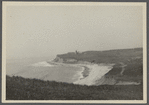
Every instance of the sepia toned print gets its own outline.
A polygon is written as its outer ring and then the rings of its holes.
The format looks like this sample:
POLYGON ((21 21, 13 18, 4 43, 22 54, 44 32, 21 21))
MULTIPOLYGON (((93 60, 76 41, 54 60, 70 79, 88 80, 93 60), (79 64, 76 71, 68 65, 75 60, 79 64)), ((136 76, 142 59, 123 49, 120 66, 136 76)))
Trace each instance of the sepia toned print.
POLYGON ((2 102, 7 103, 147 103, 147 78, 146 76, 147 72, 146 63, 147 65, 146 56, 146 2, 121 2, 63 2, 3 2, 3 19, 2 34, 3 38, 2 55, 2 102))

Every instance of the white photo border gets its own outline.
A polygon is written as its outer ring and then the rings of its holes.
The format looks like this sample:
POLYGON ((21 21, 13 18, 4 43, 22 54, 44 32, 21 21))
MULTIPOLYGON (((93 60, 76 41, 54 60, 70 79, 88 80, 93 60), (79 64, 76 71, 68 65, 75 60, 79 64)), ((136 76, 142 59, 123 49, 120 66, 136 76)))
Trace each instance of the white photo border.
POLYGON ((147 103, 147 3, 145 2, 26 2, 8 1, 3 1, 2 4, 2 93, 1 95, 2 99, 2 103, 108 103, 135 103, 137 104, 142 103, 147 103), (142 6, 143 8, 143 45, 143 100, 6 100, 6 23, 7 21, 5 17, 6 17, 6 11, 8 6, 73 6, 71 5, 86 6, 107 6, 142 6))

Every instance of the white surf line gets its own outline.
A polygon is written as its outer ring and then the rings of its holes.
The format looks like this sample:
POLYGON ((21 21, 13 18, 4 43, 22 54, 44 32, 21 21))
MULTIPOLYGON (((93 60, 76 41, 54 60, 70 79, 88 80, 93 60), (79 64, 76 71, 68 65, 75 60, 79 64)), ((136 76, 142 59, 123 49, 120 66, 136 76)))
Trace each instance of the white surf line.
POLYGON ((39 61, 41 62, 34 63, 28 66, 42 67, 50 67, 55 66, 51 64, 46 61, 39 61))
POLYGON ((82 78, 85 78, 83 77, 82 73, 84 71, 85 68, 84 67, 81 67, 83 69, 79 71, 77 71, 77 73, 73 76, 73 79, 77 78, 77 80, 83 79, 82 78), (79 76, 79 77, 78 76, 79 76), (78 77, 78 78, 77 77, 78 77))
MULTIPOLYGON (((102 76, 103 76, 113 68, 113 64, 103 64, 97 65, 99 64, 93 64, 95 65, 90 65, 89 68, 91 68, 91 72, 90 72, 89 76, 88 76, 85 78, 74 82, 74 84, 87 85, 94 85, 96 80, 100 79, 102 76)), ((86 66, 88 67, 87 64, 86 66)))

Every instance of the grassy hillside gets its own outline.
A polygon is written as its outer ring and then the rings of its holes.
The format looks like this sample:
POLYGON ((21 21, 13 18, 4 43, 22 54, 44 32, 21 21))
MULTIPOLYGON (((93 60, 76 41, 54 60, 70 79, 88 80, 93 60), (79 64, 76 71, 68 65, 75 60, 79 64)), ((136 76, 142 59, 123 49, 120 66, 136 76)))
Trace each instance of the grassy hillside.
POLYGON ((6 79, 6 99, 9 100, 142 100, 143 96, 142 88, 142 84, 140 85, 121 86, 114 85, 110 85, 92 86, 83 86, 77 85, 58 82, 51 81, 44 81, 36 79, 27 79, 20 77, 11 77, 7 76, 6 79))
POLYGON ((100 51, 88 51, 76 54, 74 53, 69 53, 65 54, 57 55, 58 57, 63 58, 64 62, 67 59, 75 59, 79 61, 79 60, 83 61, 87 61, 90 62, 94 61, 94 63, 115 63, 122 62, 126 63, 129 59, 132 59, 137 57, 138 58, 142 58, 143 56, 143 49, 141 48, 135 48, 133 49, 122 49, 116 50, 100 51))
POLYGON ((138 59, 133 59, 125 63, 126 65, 125 67, 121 67, 123 66, 119 63, 118 63, 115 65, 114 65, 113 69, 108 72, 105 76, 106 78, 115 79, 118 83, 118 81, 122 81, 137 82, 143 82, 143 66, 142 57, 140 60, 140 58, 138 59), (122 74, 122 69, 124 69, 123 73, 122 74))

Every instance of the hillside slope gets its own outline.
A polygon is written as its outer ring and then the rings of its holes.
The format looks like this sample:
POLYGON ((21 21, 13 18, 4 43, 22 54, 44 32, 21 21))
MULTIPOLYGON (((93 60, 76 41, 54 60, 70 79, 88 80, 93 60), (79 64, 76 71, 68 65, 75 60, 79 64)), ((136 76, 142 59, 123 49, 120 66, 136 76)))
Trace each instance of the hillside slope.
POLYGON ((58 82, 50 81, 44 81, 36 79, 30 79, 19 77, 11 77, 7 76, 6 79, 6 100, 142 100, 143 98, 143 92, 142 85, 138 85, 122 86, 110 85, 94 86, 85 86, 70 84, 58 82))

